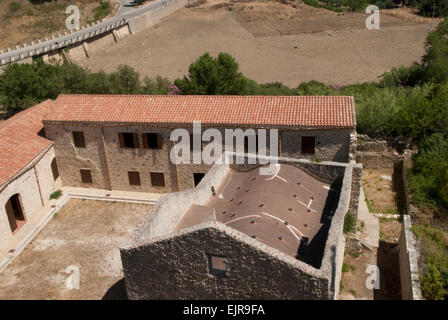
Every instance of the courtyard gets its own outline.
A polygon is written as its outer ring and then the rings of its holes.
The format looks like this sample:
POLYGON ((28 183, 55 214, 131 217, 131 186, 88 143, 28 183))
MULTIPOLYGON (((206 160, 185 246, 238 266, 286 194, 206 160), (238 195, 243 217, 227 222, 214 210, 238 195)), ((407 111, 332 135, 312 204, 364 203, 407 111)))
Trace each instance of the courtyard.
POLYGON ((0 299, 103 299, 125 298, 122 267, 119 248, 126 244, 130 233, 152 206, 147 204, 137 204, 120 202, 71 199, 65 205, 22 252, 0 275, 0 299), (77 284, 77 270, 79 270, 79 290, 77 284))

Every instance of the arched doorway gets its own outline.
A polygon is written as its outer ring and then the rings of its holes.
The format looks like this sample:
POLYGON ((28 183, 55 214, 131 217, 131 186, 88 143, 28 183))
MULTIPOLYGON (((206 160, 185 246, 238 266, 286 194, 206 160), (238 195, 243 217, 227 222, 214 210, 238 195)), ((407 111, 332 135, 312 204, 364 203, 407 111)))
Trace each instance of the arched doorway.
POLYGON ((24 213, 21 203, 20 195, 19 194, 15 194, 8 200, 5 206, 6 211, 11 229, 13 233, 26 223, 26 219, 24 213))

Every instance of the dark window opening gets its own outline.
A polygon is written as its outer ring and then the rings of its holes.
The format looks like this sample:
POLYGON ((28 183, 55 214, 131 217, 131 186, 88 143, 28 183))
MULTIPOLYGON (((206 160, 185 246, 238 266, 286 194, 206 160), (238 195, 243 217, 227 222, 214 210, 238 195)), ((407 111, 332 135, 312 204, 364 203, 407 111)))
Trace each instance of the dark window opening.
POLYGON ((86 147, 84 133, 80 131, 74 131, 73 134, 74 143, 75 147, 80 148, 84 148, 86 147))
POLYGON ((58 166, 57 165, 56 158, 53 158, 53 159, 51 163, 51 168, 54 180, 56 180, 59 176, 58 166))
POLYGON ((144 148, 159 149, 163 148, 162 147, 162 139, 160 135, 156 133, 146 133, 142 135, 143 140, 143 144, 144 148))
POLYGON ((139 146, 138 139, 138 135, 135 133, 119 133, 119 137, 120 145, 121 148, 138 148, 139 146))
POLYGON ((302 139, 302 151, 301 149, 302 154, 314 154, 315 152, 315 137, 309 137, 303 136, 302 139))
POLYGON ((193 173, 194 183, 195 187, 199 185, 199 184, 205 175, 204 173, 193 173))
POLYGON ((93 183, 93 182, 91 174, 91 170, 81 169, 80 171, 82 183, 93 183))
POLYGON ((22 207, 19 194, 15 194, 8 200, 5 206, 6 211, 10 226, 11 230, 13 233, 19 229, 26 221, 22 207))
POLYGON ((141 185, 140 174, 139 172, 135 171, 129 171, 128 174, 129 180, 129 184, 132 185, 139 186, 141 185))
POLYGON ((152 172, 150 173, 151 181, 152 186, 157 186, 164 187, 165 185, 164 175, 165 174, 156 172, 152 172))
POLYGON ((210 255, 208 258, 209 260, 209 272, 214 276, 223 277, 228 275, 229 269, 227 258, 219 256, 210 255))
POLYGON ((249 138, 250 140, 251 141, 255 140, 255 151, 257 154, 258 150, 258 137, 259 136, 255 135, 255 139, 251 138, 253 137, 245 136, 244 139, 244 153, 249 153, 249 138))

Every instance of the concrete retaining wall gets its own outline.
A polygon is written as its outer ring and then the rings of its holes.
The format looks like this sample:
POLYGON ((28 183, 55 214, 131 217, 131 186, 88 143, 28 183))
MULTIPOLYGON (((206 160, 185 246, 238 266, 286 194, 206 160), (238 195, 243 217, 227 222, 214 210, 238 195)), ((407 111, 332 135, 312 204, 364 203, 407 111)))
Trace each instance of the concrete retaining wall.
POLYGON ((94 44, 95 47, 102 47, 106 43, 110 43, 110 40, 117 41, 124 36, 130 33, 135 33, 155 24, 165 17, 185 6, 188 0, 167 0, 162 2, 162 6, 153 8, 149 7, 145 12, 136 14, 132 13, 128 15, 107 20, 97 21, 89 25, 81 27, 77 32, 73 30, 42 39, 13 48, 8 48, 0 53, 0 66, 6 65, 27 59, 40 56, 58 56, 61 49, 68 48, 75 48, 86 42, 94 43, 99 40, 99 44, 94 44), (25 52, 22 48, 26 48, 25 52))
POLYGON ((158 22, 165 17, 185 6, 188 2, 185 0, 166 0, 163 7, 158 8, 143 14, 130 20, 128 24, 130 33, 134 34, 153 25, 158 22))

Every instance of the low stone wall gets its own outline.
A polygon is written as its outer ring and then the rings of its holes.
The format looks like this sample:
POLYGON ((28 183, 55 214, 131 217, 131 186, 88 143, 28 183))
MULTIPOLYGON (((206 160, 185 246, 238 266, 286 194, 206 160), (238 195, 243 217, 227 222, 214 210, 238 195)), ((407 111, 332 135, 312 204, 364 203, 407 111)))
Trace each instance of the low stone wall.
POLYGON ((351 188, 350 201, 349 208, 348 212, 353 215, 357 216, 358 212, 359 203, 359 199, 361 190, 361 181, 362 175, 363 165, 359 163, 355 164, 356 163, 352 163, 352 167, 351 188))
POLYGON ((403 300, 423 300, 421 293, 420 286, 418 262, 419 254, 419 250, 415 236, 411 230, 411 219, 409 215, 404 215, 403 218, 402 229, 399 242, 399 261, 401 284, 401 295, 403 300))

